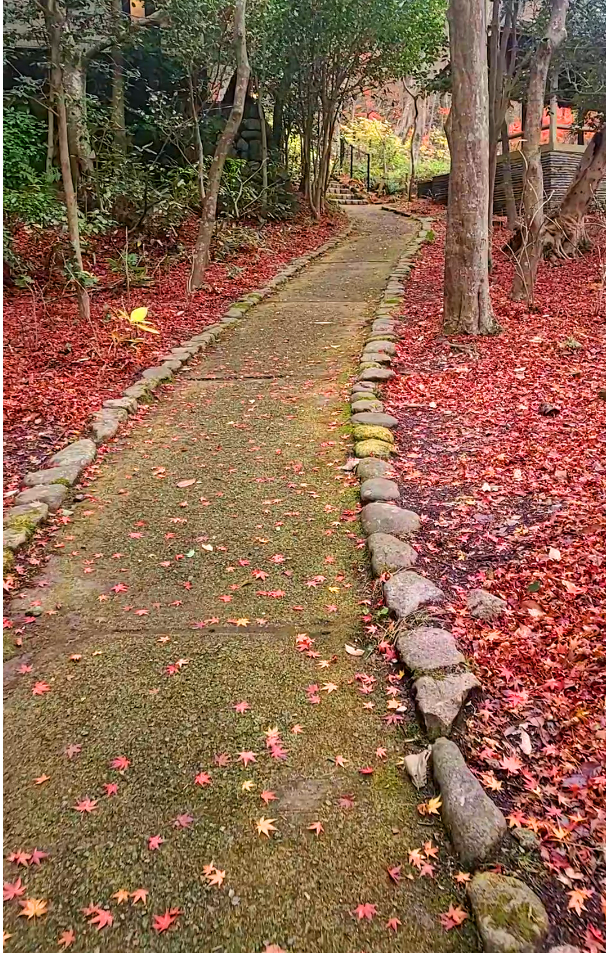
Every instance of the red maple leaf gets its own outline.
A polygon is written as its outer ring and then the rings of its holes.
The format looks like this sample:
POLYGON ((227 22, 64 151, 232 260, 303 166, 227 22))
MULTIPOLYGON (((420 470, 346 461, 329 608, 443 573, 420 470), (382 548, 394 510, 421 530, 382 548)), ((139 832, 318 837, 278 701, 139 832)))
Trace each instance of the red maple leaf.
POLYGON ((448 931, 460 925, 468 918, 468 914, 460 908, 456 908, 450 905, 448 911, 440 915, 440 921, 445 931, 448 931))
POLYGON ((505 769, 510 774, 518 774, 523 767, 523 763, 517 756, 513 755, 507 757, 503 757, 499 763, 501 768, 505 769))
POLYGON ((118 792, 118 783, 104 783, 103 787, 105 788, 106 796, 109 797, 116 795, 118 792))
POLYGON ((354 913, 359 921, 365 919, 371 921, 378 911, 376 905, 369 903, 360 903, 355 909, 354 913))
POLYGON ((32 689, 32 695, 37 696, 43 695, 51 690, 49 685, 43 681, 39 681, 35 683, 32 689))
POLYGON ((204 772, 199 772, 196 776, 194 782, 197 785, 202 786, 211 785, 212 779, 210 775, 204 772))
POLYGON ((166 932, 176 920, 179 915, 183 912, 177 908, 166 909, 165 914, 159 915, 154 915, 153 929, 159 933, 166 932))
POLYGON ((40 866, 42 860, 46 859, 50 855, 46 852, 42 851, 35 847, 31 854, 30 861, 30 865, 40 866))
POLYGON ((160 835, 156 835, 148 837, 148 847, 150 851, 157 850, 164 841, 160 835))
POLYGON ((112 760, 110 766, 112 768, 122 772, 128 769, 131 763, 125 756, 118 756, 112 760))
POLYGON ((91 813, 95 811, 97 807, 97 801, 93 799, 87 797, 76 803, 74 809, 82 814, 87 813, 91 813))
POLYGON ((31 854, 27 853, 23 851, 17 851, 9 854, 7 858, 8 862, 13 863, 17 865, 28 866, 29 862, 31 858, 31 854))
POLYGON ((189 829, 193 823, 195 819, 190 815, 186 814, 182 814, 177 816, 174 822, 174 827, 185 829, 189 829))
POLYGON ((25 893, 25 887, 22 883, 20 876, 15 882, 3 882, 3 901, 9 901, 21 896, 25 893))
POLYGON ((75 933, 71 928, 63 932, 57 941, 58 945, 66 949, 74 943, 75 939, 75 933))
POLYGON ((390 878, 395 884, 399 883, 401 876, 401 869, 402 869, 401 865, 397 865, 397 866, 387 869, 387 872, 390 878))
POLYGON ((109 911, 102 908, 96 907, 93 914, 88 921, 90 925, 96 925, 98 931, 107 926, 111 926, 113 923, 113 916, 109 911))

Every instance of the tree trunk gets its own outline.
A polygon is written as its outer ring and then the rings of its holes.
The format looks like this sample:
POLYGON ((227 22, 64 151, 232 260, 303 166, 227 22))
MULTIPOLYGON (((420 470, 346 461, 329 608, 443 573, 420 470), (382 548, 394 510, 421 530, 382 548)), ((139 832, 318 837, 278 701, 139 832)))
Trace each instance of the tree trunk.
POLYGON ((603 125, 595 134, 588 144, 574 179, 569 187, 556 216, 547 223, 543 240, 544 255, 565 258, 573 255, 584 238, 584 219, 600 185, 606 174, 606 126, 603 125))
POLYGON ((65 96, 64 101, 66 109, 68 124, 68 134, 71 154, 75 160, 79 177, 86 183, 92 179, 94 172, 94 157, 86 119, 86 67, 81 57, 66 57, 62 65, 63 87, 65 96))
POLYGON ((411 169, 408 190, 408 201, 412 202, 414 186, 416 178, 416 165, 418 157, 417 136, 418 132, 419 110, 418 102, 419 94, 414 94, 409 90, 407 90, 413 102, 413 121, 410 148, 410 155, 411 169))
POLYGON ((516 227, 517 223, 517 211, 513 186, 511 166, 511 157, 509 143, 508 126, 506 120, 502 126, 501 130, 503 183, 508 229, 513 232, 516 227))
POLYGON ((226 159, 242 120, 250 73, 246 40, 246 0, 236 0, 234 8, 234 43, 237 67, 236 85, 230 114, 216 147, 208 177, 206 196, 202 211, 194 255, 190 286, 191 291, 201 288, 205 271, 210 259, 210 246, 215 225, 218 196, 222 174, 226 159))
POLYGON ((125 102, 124 57, 120 48, 115 45, 112 55, 112 87, 111 110, 111 122, 113 133, 113 144, 116 155, 124 155, 126 150, 125 102))
POLYGON ((268 191, 268 152, 267 129, 264 110, 262 100, 262 88, 260 83, 257 83, 258 102, 258 114, 261 127, 261 162, 262 184, 261 207, 265 213, 267 207, 268 191))
POLYGON ((552 0, 550 19, 544 36, 540 41, 531 63, 528 87, 526 118, 522 148, 523 157, 526 165, 522 201, 524 216, 522 245, 516 257, 516 268, 511 295, 513 300, 532 303, 538 267, 542 254, 542 235, 544 224, 543 175, 541 161, 541 131, 547 81, 552 54, 566 37, 565 21, 569 0, 552 0))
POLYGON ((188 77, 190 100, 190 104, 196 147, 198 166, 198 188, 201 204, 205 199, 205 184, 204 155, 203 145, 200 132, 191 70, 188 70, 188 77))
MULTIPOLYGON (((57 116, 59 154, 68 229, 76 273, 84 272, 79 233, 78 208, 71 170, 66 99, 61 62, 62 45, 61 41, 62 25, 57 12, 55 0, 46 0, 43 8, 49 41, 51 68, 51 85, 54 91, 57 116)), ((88 293, 76 276, 76 285, 79 311, 81 318, 90 322, 90 303, 88 293)))
POLYGON ((45 168, 48 176, 51 173, 55 156, 55 92, 53 86, 52 69, 49 81, 49 88, 47 112, 47 137, 46 160, 45 168))
MULTIPOLYGON (((126 151, 125 100, 124 57, 120 43, 116 42, 112 49, 112 79, 111 102, 111 122, 113 134, 113 141, 114 151, 117 157, 124 156, 126 151)), ((122 17, 122 0, 112 0, 112 15, 115 34, 119 34, 122 17)))
POLYGON ((486 34, 486 6, 484 0, 450 0, 448 15, 450 38, 452 78, 452 103, 448 134, 451 156, 445 259, 443 331, 447 334, 489 334, 498 330, 490 302, 488 279, 488 156, 485 144, 488 138, 488 88, 486 34))

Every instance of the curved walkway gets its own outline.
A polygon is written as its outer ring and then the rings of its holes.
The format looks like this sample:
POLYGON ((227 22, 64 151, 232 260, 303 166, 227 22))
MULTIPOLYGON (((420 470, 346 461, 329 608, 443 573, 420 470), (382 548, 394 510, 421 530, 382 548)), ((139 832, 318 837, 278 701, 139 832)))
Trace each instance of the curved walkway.
POLYGON ((412 223, 369 206, 351 211, 358 227, 347 240, 251 312, 221 344, 191 364, 165 396, 112 445, 69 523, 56 538, 57 550, 45 575, 48 586, 31 590, 13 607, 18 618, 36 601, 44 612, 28 630, 25 647, 32 670, 11 680, 5 711, 5 845, 7 852, 42 850, 50 855, 38 864, 5 864, 5 880, 23 879, 27 897, 48 900, 48 912, 39 918, 18 917, 17 900, 6 905, 7 950, 54 950, 63 931, 75 931, 74 950, 258 951, 278 948, 306 953, 457 951, 476 946, 472 926, 445 933, 438 918, 456 899, 450 878, 440 884, 408 864, 408 853, 431 839, 440 851, 430 862, 438 879, 452 866, 440 825, 417 815, 415 794, 401 773, 402 738, 417 731, 412 711, 403 731, 386 723, 396 691, 379 663, 344 651, 362 632, 367 579, 349 476, 341 470, 351 439, 344 430, 342 388, 360 351, 363 327, 409 237, 412 223), (391 880, 385 870, 401 866, 391 880))

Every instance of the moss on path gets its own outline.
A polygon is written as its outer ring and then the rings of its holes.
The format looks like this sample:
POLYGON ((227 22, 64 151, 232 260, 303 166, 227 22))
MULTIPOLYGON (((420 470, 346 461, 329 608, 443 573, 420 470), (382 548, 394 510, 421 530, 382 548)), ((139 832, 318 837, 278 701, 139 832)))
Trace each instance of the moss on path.
POLYGON ((61 932, 74 928, 73 950, 260 951, 269 943, 300 952, 355 953, 365 950, 459 951, 476 945, 471 926, 445 934, 437 918, 455 899, 452 882, 440 877, 449 860, 439 824, 420 822, 414 793, 400 772, 401 730, 385 723, 391 696, 381 663, 349 657, 343 647, 362 635, 366 574, 350 480, 340 469, 350 438, 343 430, 342 384, 360 350, 363 325, 409 235, 410 223, 372 208, 356 210, 356 234, 252 312, 222 344, 196 363, 158 404, 144 412, 110 451, 61 536, 47 577, 51 585, 26 594, 14 613, 41 599, 43 614, 26 632, 33 671, 14 678, 5 707, 5 852, 40 849, 51 855, 38 865, 5 864, 5 880, 21 876, 29 897, 48 899, 48 914, 36 921, 19 917, 16 899, 4 906, 9 950, 54 951, 61 932), (407 852, 430 838, 441 848, 435 867, 439 882, 412 874, 407 852), (112 912, 113 924, 97 932, 81 911, 92 904, 112 912), (166 933, 153 932, 153 917, 173 907, 183 911, 166 933), (148 889, 147 904, 118 903, 114 893, 148 889), (351 914, 361 902, 377 905, 375 919, 359 921, 351 914), (203 868, 211 863, 226 874, 222 886, 209 884, 203 868), (286 757, 267 746, 267 729, 277 728, 286 757), (275 818, 270 839, 257 834, 256 821, 275 818), (385 868, 403 864, 399 886, 390 881, 385 868), (311 656, 296 646, 302 632, 312 639, 311 656), (91 814, 73 809, 86 797, 96 803, 91 814), (121 755, 131 763, 122 774, 110 762, 121 755), (31 694, 38 680, 51 688, 39 697, 31 694), (396 934, 385 926, 392 916, 402 921, 396 934), (262 790, 275 792, 276 800, 264 804, 262 790), (149 850, 148 839, 162 837, 158 850, 149 850), (318 837, 308 826, 318 820, 324 827, 318 837), (116 783, 117 793, 108 795, 103 785, 116 783), (255 753, 247 767, 239 753, 255 753))

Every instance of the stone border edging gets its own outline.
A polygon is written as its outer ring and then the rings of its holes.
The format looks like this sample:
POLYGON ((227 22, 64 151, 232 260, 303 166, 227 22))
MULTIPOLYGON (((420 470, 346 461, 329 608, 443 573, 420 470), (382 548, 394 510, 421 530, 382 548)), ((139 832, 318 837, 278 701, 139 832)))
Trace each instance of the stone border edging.
MULTIPOLYGON (((393 432, 399 420, 384 412, 379 390, 381 384, 395 376, 390 367, 396 348, 397 337, 393 315, 405 292, 403 283, 412 268, 411 259, 429 235, 431 220, 406 213, 420 224, 419 232, 391 274, 373 320, 360 361, 360 372, 350 395, 357 476, 360 480, 361 523, 368 542, 373 578, 390 577, 383 581, 384 602, 398 621, 413 623, 396 636, 396 652, 412 677, 418 713, 431 745, 432 772, 442 800, 441 817, 461 864, 475 871, 496 856, 508 830, 505 817, 468 767, 458 746, 447 737, 460 720, 471 693, 482 688, 463 655, 459 652, 452 634, 431 620, 431 609, 445 599, 444 593, 430 580, 412 570, 418 555, 405 539, 421 528, 419 515, 401 507, 401 493, 388 460, 395 451, 393 432), (418 625, 418 612, 430 617, 426 624, 418 625)), ((524 953, 541 948, 550 927, 543 903, 522 880, 500 874, 476 872, 469 884, 468 896, 486 953, 500 953, 505 935, 510 953, 524 953), (506 905, 508 922, 495 929, 491 914, 506 905)), ((504 601, 483 590, 474 590, 467 596, 470 614, 485 618, 496 617, 505 607, 504 601)))
POLYGON ((350 221, 341 232, 317 248, 292 261, 261 288, 250 292, 230 304, 220 320, 171 350, 155 365, 144 369, 136 380, 123 391, 120 397, 109 399, 89 418, 89 429, 93 438, 83 438, 71 443, 50 457, 43 469, 25 474, 22 481, 25 488, 15 498, 15 505, 8 508, 3 517, 3 568, 4 576, 12 567, 15 553, 30 541, 38 527, 47 520, 48 515, 61 507, 84 470, 96 457, 98 447, 112 438, 129 415, 136 412, 140 402, 148 402, 160 384, 170 382, 178 371, 194 356, 216 342, 223 332, 243 318, 247 311, 266 298, 302 270, 312 261, 342 242, 353 231, 354 223, 350 221))
MULTIPOLYGON (((430 229, 431 220, 410 215, 421 227, 392 272, 375 313, 360 361, 360 372, 350 398, 357 473, 360 480, 361 520, 371 558, 372 572, 376 579, 388 574, 382 585, 385 604, 398 621, 412 624, 396 637, 396 651, 412 677, 420 719, 431 743, 447 738, 458 723, 471 693, 480 689, 480 683, 470 671, 465 658, 458 650, 452 635, 431 618, 432 608, 444 601, 446 595, 430 580, 412 569, 418 556, 407 540, 421 525, 419 515, 401 507, 401 495, 389 463, 396 446, 392 432, 398 425, 397 419, 385 413, 379 391, 380 385, 395 376, 389 365, 396 353, 394 312, 405 292, 404 282, 412 267, 412 256, 418 252, 430 229), (420 612, 429 617, 424 625, 414 624, 420 612)), ((474 865, 486 859, 490 852, 486 847, 480 849, 476 832, 463 843, 457 834, 457 799, 463 787, 473 797, 476 815, 485 814, 494 820, 492 850, 496 849, 505 833, 505 820, 466 765, 456 745, 448 741, 450 770, 436 771, 439 778, 450 778, 438 783, 446 806, 445 818, 452 815, 453 840, 461 844, 460 856, 474 865)))

